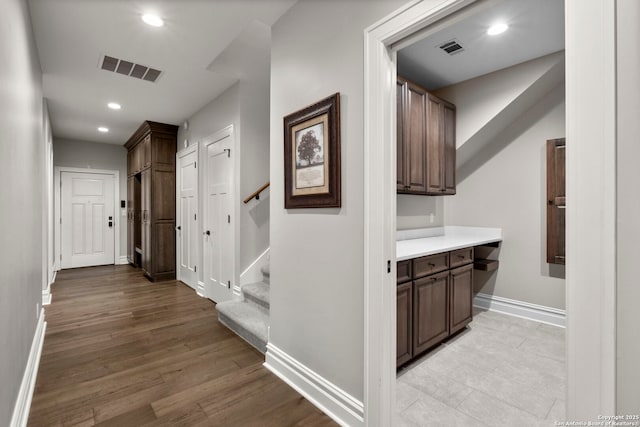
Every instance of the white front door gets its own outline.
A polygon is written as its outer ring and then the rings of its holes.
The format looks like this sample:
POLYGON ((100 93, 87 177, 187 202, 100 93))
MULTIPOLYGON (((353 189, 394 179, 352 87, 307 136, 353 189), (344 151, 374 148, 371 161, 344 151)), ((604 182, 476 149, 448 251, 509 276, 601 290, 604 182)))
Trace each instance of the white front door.
POLYGON ((189 152, 177 154, 178 166, 177 187, 178 191, 177 224, 177 251, 178 279, 196 289, 198 280, 197 273, 198 246, 199 242, 198 235, 197 218, 198 198, 197 146, 189 152))
POLYGON ((115 264, 114 253, 115 223, 114 200, 114 190, 115 180, 113 175, 94 173, 81 173, 61 172, 61 230, 62 234, 61 261, 61 268, 71 268, 110 264, 115 264))
POLYGON ((232 211, 232 160, 231 156, 232 138, 232 133, 227 132, 220 135, 220 138, 214 140, 205 147, 206 157, 206 171, 205 176, 206 194, 204 224, 204 272, 205 296, 211 299, 217 303, 231 299, 232 295, 231 289, 234 283, 234 239, 232 211))

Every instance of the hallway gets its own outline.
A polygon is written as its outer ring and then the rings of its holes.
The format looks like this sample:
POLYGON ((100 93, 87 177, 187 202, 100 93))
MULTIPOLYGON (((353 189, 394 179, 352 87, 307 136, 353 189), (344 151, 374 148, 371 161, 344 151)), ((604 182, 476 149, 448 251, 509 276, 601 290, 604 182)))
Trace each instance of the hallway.
POLYGON ((218 322, 214 304, 208 299, 199 298, 191 289, 177 281, 151 283, 137 270, 129 266, 104 266, 60 271, 53 289, 53 303, 46 307, 47 329, 28 426, 143 426, 147 425, 214 426, 327 426, 335 424, 299 394, 264 368, 262 355, 218 322))

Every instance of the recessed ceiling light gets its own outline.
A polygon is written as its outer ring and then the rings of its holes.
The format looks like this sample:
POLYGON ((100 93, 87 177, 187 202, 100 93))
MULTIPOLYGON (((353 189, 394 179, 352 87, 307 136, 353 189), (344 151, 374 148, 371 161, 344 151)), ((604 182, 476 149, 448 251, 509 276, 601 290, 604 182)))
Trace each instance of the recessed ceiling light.
POLYGON ((496 35, 500 34, 504 32, 508 29, 508 25, 505 23, 497 23, 493 25, 487 30, 487 35, 496 35))
POLYGON ((107 104, 108 108, 109 108, 113 110, 119 110, 121 109, 121 105, 117 103, 113 102, 110 102, 107 104))
POLYGON ((109 130, 107 127, 98 127, 97 130, 102 133, 106 133, 110 131, 109 130))
POLYGON ((161 27, 164 25, 164 21, 158 16, 153 14, 145 14, 142 16, 142 20, 147 24, 151 26, 157 27, 161 27))

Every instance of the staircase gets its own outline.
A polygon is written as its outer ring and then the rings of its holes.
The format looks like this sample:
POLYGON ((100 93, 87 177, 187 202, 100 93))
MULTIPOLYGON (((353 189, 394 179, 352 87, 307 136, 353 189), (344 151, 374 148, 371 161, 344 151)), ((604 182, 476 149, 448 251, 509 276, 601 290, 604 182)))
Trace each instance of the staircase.
POLYGON ((244 285, 241 289, 242 295, 242 301, 229 301, 218 303, 216 306, 219 321, 257 349, 259 351, 264 354, 266 349, 269 321, 270 297, 269 299, 270 286, 269 281, 270 275, 269 264, 261 269, 263 277, 261 282, 244 285))

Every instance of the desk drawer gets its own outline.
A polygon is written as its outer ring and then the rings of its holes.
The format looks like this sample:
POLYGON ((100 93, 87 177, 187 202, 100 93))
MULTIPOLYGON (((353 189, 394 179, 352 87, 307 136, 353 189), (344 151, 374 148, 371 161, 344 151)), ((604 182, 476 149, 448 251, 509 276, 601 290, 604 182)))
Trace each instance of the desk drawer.
POLYGON ((472 263, 474 259, 473 252, 473 247, 468 247, 470 248, 465 248, 453 251, 450 252, 450 267, 453 268, 471 263, 472 263))
POLYGON ((446 270, 449 268, 449 253, 445 253, 437 254, 418 258, 414 259, 414 278, 419 278, 431 274, 446 270))
POLYGON ((400 284, 404 282, 410 281, 412 278, 412 260, 405 260, 397 262, 397 284, 400 284))

